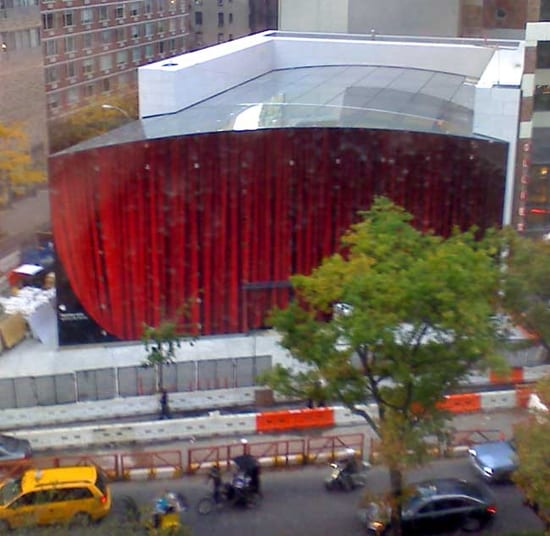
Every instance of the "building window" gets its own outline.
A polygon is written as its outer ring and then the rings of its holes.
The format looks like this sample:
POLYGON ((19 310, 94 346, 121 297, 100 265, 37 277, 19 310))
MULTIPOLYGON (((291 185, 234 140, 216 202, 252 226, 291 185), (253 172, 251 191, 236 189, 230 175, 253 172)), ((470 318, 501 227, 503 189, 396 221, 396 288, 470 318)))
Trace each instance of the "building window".
POLYGON ((152 37, 154 33, 154 23, 150 22, 145 24, 145 36, 148 37, 152 37))
POLYGON ((177 5, 176 0, 169 0, 168 7, 169 12, 171 13, 175 13, 177 9, 177 5))
POLYGON ((102 92, 105 93, 109 92, 111 89, 111 85, 110 80, 109 78, 105 78, 103 81, 102 86, 102 92))
POLYGON ((74 15, 72 10, 68 10, 63 12, 63 21, 64 27, 70 27, 74 25, 74 15))
POLYGON ((109 16, 108 11, 108 6, 102 5, 100 6, 99 7, 99 21, 104 21, 108 20, 109 16))
POLYGON ((202 25, 203 23, 203 13, 200 11, 196 11, 195 14, 195 25, 198 26, 202 25))
POLYGON ((127 61, 127 51, 125 50, 121 51, 118 51, 116 55, 116 59, 117 65, 125 65, 127 61))
POLYGON ((131 37, 135 39, 139 38, 140 31, 138 25, 135 25, 131 27, 131 37))
POLYGON ((218 43, 222 43, 224 40, 224 34, 222 33, 218 33, 217 37, 217 41, 218 43))
POLYGON ((78 103, 79 97, 78 92, 78 88, 74 87, 68 90, 67 95, 67 99, 69 104, 72 105, 78 103))
POLYGON ((539 20, 542 22, 546 22, 550 21, 550 0, 541 0, 540 3, 540 13, 539 20))
POLYGON ((75 62, 68 62, 66 65, 66 74, 67 78, 74 78, 76 75, 76 71, 75 62))
POLYGON ((168 42, 168 47, 169 51, 174 51, 176 48, 176 40, 172 38, 168 42))
POLYGON ((89 58, 85 59, 84 59, 82 64, 83 68, 83 73, 86 74, 92 74, 94 69, 93 59, 89 58))
POLYGON ((534 111, 550 111, 550 85, 537 85, 535 89, 534 100, 534 111))
POLYGON ((53 13, 47 13, 42 15, 42 21, 43 29, 45 30, 54 29, 55 25, 54 24, 54 18, 53 13))
POLYGON ((59 95, 57 94, 53 94, 48 97, 48 104, 50 109, 53 110, 58 108, 59 106, 59 95))
POLYGON ((46 56, 54 56, 58 53, 57 40, 55 39, 52 39, 45 41, 45 52, 46 56))
POLYGON ((154 51, 152 43, 145 46, 145 58, 148 59, 152 58, 154 55, 154 51))
POLYGON ((91 49, 93 45, 93 34, 91 32, 83 34, 83 48, 87 49, 91 49))
POLYGON ((531 169, 531 174, 528 193, 527 208, 527 224, 530 229, 550 229, 550 167, 544 166, 533 166, 531 169))
POLYGON ((92 97, 94 93, 94 86, 91 84, 89 84, 84 87, 84 96, 87 98, 92 97))
POLYGON ((91 8, 83 8, 81 11, 81 24, 91 24, 93 21, 93 12, 91 8))
POLYGON ((542 69, 550 68, 550 41, 539 41, 537 45, 537 68, 544 68, 542 69))
POLYGON ((100 64, 100 70, 104 72, 110 70, 112 67, 112 56, 109 54, 100 57, 100 61, 99 66, 100 64))
POLYGON ((152 0, 146 0, 144 5, 145 13, 148 14, 152 13, 153 9, 152 0))
POLYGON ((141 58, 141 49, 140 47, 136 47, 132 49, 132 60, 134 63, 139 62, 140 62, 141 58))
POLYGON ((196 6, 202 6, 203 2, 202 0, 194 0, 195 7, 196 6))
POLYGON ((46 71, 46 82, 49 83, 53 83, 57 82, 58 78, 57 67, 49 67, 46 71))
POLYGON ((130 6, 130 12, 131 16, 135 16, 134 17, 139 15, 139 5, 137 2, 133 2, 130 6))
POLYGON ((229 13, 228 16, 228 23, 231 24, 233 23, 233 13, 229 13))
POLYGON ((218 0, 218 6, 222 7, 223 5, 223 0, 218 0))
POLYGON ((74 36, 66 36, 65 39, 65 52, 67 53, 74 52, 76 49, 74 36))
POLYGON ((101 32, 101 40, 103 44, 108 44, 111 42, 112 38, 112 32, 110 29, 106 29, 101 32))
POLYGON ((126 28, 122 27, 117 27, 115 31, 116 33, 116 41, 119 42, 119 43, 124 41, 126 37, 126 28))
POLYGON ((158 44, 159 49, 159 53, 162 54, 165 52, 166 48, 165 43, 164 41, 160 41, 158 44))
POLYGON ((223 27, 224 25, 224 13, 222 12, 218 12, 218 27, 223 27))
POLYGON ((163 13, 164 11, 165 5, 165 1, 163 0, 157 0, 157 12, 159 13, 163 13))
POLYGON ((165 24, 164 20, 158 20, 157 23, 157 29, 158 33, 163 33, 165 30, 165 24))
POLYGON ((115 18, 118 19, 123 19, 124 17, 124 5, 122 4, 118 4, 115 9, 115 18))
POLYGON ((231 41, 234 39, 233 33, 232 35, 231 32, 228 36, 228 40, 231 41))
POLYGON ((176 20, 175 18, 171 18, 170 20, 169 18, 169 31, 173 33, 176 31, 176 20))

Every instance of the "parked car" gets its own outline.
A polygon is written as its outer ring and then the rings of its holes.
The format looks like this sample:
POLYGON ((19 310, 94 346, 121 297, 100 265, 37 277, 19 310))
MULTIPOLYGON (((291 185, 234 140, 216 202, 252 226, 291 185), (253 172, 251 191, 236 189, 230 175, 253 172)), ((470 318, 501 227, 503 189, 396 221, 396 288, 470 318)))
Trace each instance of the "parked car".
POLYGON ((7 435, 0 434, 0 464, 3 462, 9 462, 31 458, 32 452, 30 443, 27 439, 22 439, 7 435))
MULTIPOLYGON (((411 486, 411 495, 405 501, 402 508, 402 532, 406 535, 419 535, 436 534, 453 530, 462 530, 466 532, 476 532, 483 529, 495 516, 497 509, 493 495, 489 489, 482 483, 476 483, 454 478, 441 478, 416 483, 411 486)), ((358 512, 359 519, 366 527, 368 535, 381 536, 387 534, 390 528, 390 510, 383 502, 373 502, 358 512)))
POLYGON ((101 519, 107 515, 111 508, 111 495, 106 478, 99 469, 91 465, 81 466, 26 470, 20 477, 7 480, 0 489, 0 534, 4 534, 11 528, 39 525, 53 525, 58 524, 85 525, 101 519))
POLYGON ((512 442, 503 440, 486 442, 474 445, 468 450, 469 454, 470 460, 476 472, 480 474, 487 482, 500 482, 509 481, 513 472, 518 468, 518 458, 512 442))

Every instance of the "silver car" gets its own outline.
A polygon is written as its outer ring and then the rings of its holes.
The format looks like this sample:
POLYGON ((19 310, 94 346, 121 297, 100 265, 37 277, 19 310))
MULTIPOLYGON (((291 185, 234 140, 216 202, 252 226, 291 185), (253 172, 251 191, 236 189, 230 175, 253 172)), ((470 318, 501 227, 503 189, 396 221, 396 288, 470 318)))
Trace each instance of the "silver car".
POLYGON ((30 443, 27 439, 22 439, 7 435, 0 434, 0 463, 9 462, 31 458, 32 452, 30 443))
POLYGON ((488 482, 506 481, 510 480, 512 473, 518 468, 518 458, 515 450, 511 442, 502 440, 473 445, 469 450, 470 459, 475 470, 488 482))

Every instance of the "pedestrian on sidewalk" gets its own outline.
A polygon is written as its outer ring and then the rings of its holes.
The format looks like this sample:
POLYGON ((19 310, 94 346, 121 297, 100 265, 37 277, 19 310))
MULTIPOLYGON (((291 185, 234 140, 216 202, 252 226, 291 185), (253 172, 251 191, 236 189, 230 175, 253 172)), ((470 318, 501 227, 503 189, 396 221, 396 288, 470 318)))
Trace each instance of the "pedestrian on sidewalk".
POLYGON ((168 395, 168 393, 166 389, 162 389, 161 391, 160 402, 160 419, 162 420, 171 418, 171 414, 169 406, 168 395))

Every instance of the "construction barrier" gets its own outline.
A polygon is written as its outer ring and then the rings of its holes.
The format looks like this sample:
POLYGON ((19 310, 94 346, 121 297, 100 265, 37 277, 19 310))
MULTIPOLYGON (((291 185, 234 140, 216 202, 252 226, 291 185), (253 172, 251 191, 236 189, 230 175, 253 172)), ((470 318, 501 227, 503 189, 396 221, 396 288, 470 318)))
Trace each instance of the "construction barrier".
POLYGON ((321 428, 334 426, 335 422, 334 417, 334 412, 332 408, 318 408, 314 409, 292 410, 270 412, 265 412, 256 414, 256 430, 258 433, 283 431, 304 429, 309 428, 321 428))
POLYGON ((141 452, 125 453, 119 455, 120 463, 120 471, 119 478, 126 480, 151 480, 159 478, 177 478, 183 475, 182 453, 178 450, 156 452, 152 451, 141 452))
POLYGON ((444 410, 454 413, 468 413, 481 411, 481 402, 479 393, 471 393, 467 394, 455 394, 446 396, 442 401, 437 404, 438 408, 444 410))
POLYGON ((524 382, 524 372, 522 367, 514 367, 504 374, 493 371, 489 371, 489 382, 493 384, 516 384, 524 382))
POLYGON ((523 408, 527 408, 531 394, 534 392, 534 387, 531 385, 524 384, 522 385, 516 385, 515 389, 516 399, 516 407, 523 408))

